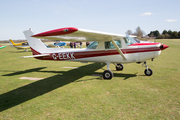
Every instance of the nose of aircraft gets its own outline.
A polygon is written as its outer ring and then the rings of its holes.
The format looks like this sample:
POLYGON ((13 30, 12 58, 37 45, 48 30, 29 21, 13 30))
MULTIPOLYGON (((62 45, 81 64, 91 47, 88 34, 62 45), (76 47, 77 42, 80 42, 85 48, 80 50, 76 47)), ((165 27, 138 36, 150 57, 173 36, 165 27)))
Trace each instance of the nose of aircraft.
POLYGON ((170 46, 164 44, 160 46, 161 50, 163 50, 169 47, 170 46))

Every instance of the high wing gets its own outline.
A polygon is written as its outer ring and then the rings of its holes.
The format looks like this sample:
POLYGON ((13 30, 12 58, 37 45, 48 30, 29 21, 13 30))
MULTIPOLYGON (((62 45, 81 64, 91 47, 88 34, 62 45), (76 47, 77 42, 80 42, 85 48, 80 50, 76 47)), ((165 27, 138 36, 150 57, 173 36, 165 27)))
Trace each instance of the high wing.
POLYGON ((66 27, 68 28, 63 28, 52 30, 45 32, 41 32, 43 33, 36 34, 31 37, 34 37, 44 39, 56 40, 69 41, 109 41, 113 39, 114 40, 119 40, 121 38, 125 37, 125 35, 111 33, 95 31, 91 30, 80 29, 72 27, 66 27))
POLYGON ((43 33, 36 34, 30 37, 34 37, 44 39, 56 40, 73 41, 112 41, 113 45, 115 46, 117 50, 123 58, 125 60, 127 60, 124 55, 122 51, 121 50, 114 41, 114 40, 118 40, 125 37, 125 35, 111 33, 95 31, 91 30, 80 29, 72 27, 66 27, 68 28, 63 28, 52 30, 45 32, 41 32, 43 33))

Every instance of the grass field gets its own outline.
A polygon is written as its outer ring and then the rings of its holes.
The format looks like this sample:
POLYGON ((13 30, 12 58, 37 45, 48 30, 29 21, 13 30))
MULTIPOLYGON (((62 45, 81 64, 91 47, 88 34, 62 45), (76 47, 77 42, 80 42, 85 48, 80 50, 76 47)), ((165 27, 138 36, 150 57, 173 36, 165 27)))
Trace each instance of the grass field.
POLYGON ((162 52, 160 56, 153 61, 147 61, 148 65, 153 71, 153 75, 149 77, 144 75, 144 68, 139 64, 134 63, 128 64, 124 64, 124 70, 120 72, 115 70, 113 63, 110 67, 113 72, 115 77, 111 80, 103 80, 101 76, 92 76, 92 74, 102 74, 105 69, 107 68, 105 64, 101 65, 100 63, 90 63, 84 64, 77 62, 42 61, 31 58, 27 59, 19 59, 18 57, 29 55, 31 55, 31 52, 27 52, 19 51, 14 48, 8 47, 0 50, 1 59, 0 60, 0 119, 23 119, 27 120, 36 119, 48 119, 83 120, 109 120, 124 119, 128 120, 133 119, 171 119, 180 120, 180 52, 180 40, 173 40, 156 40, 159 42, 169 45, 170 47, 162 52), (34 80, 18 79, 21 77, 30 77, 43 78, 45 79, 33 81, 34 80), (62 67, 78 67, 78 69, 64 68, 62 67))

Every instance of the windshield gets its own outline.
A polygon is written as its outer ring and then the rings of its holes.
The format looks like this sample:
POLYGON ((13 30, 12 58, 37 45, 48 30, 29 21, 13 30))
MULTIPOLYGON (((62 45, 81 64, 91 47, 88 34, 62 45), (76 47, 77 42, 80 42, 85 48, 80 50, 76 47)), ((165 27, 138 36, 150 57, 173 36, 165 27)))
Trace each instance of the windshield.
POLYGON ((136 38, 132 38, 138 43, 139 43, 141 42, 142 41, 136 38))
POLYGON ((136 41, 132 38, 128 36, 124 38, 124 40, 127 45, 130 45, 136 43, 138 42, 136 41))

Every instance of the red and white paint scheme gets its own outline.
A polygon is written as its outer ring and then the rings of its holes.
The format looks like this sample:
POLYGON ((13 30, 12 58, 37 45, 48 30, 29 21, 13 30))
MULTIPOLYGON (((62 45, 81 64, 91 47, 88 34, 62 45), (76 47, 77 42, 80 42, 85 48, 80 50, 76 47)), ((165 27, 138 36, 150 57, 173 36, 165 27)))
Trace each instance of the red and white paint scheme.
POLYGON ((23 56, 23 58, 35 57, 36 58, 42 60, 68 61, 89 62, 94 62, 105 63, 107 64, 107 68, 108 69, 103 72, 103 78, 106 79, 110 79, 114 76, 113 75, 112 71, 110 71, 109 66, 110 63, 112 63, 116 66, 116 70, 123 70, 123 66, 122 63, 130 63, 135 62, 139 63, 143 62, 144 63, 146 68, 144 72, 146 76, 151 76, 153 72, 146 64, 146 60, 151 59, 153 59, 152 60, 160 55, 161 51, 169 47, 169 46, 161 44, 162 43, 148 43, 150 42, 144 43, 138 43, 132 38, 130 38, 135 36, 128 36, 117 34, 102 32, 94 31, 90 30, 80 29, 72 27, 68 27, 66 28, 62 28, 48 31, 37 34, 34 35, 32 31, 28 30, 24 31, 25 36, 32 50, 33 54, 33 56, 23 56), (94 41, 87 48, 83 49, 60 48, 48 48, 44 45, 40 39, 60 40, 63 41, 73 41, 77 42, 78 41, 87 42, 94 41))

